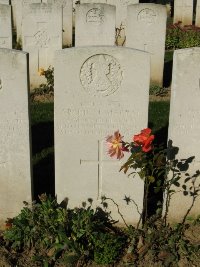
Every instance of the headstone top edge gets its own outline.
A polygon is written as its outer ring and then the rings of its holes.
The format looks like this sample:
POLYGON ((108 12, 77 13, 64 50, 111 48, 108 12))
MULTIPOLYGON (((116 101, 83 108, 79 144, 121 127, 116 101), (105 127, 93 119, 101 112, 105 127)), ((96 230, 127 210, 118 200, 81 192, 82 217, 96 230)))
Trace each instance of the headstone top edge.
POLYGON ((194 47, 190 48, 186 48, 180 49, 174 51, 174 56, 180 54, 184 54, 189 53, 187 54, 194 53, 200 53, 200 47, 194 47))
POLYGON ((140 9, 147 8, 154 8, 156 7, 160 9, 167 10, 167 9, 166 5, 151 3, 139 3, 137 4, 130 4, 128 5, 128 9, 133 8, 137 9, 138 8, 142 8, 140 9))
POLYGON ((0 48, 0 52, 1 54, 5 54, 8 53, 6 54, 10 53, 13 54, 26 55, 27 57, 28 53, 28 52, 23 51, 14 49, 4 48, 0 48))
POLYGON ((150 53, 146 51, 141 50, 129 47, 111 46, 81 46, 79 47, 75 47, 65 48, 61 50, 56 50, 55 53, 59 55, 60 54, 64 54, 70 52, 81 50, 90 50, 91 52, 96 51, 98 51, 98 53, 104 52, 104 50, 111 51, 114 49, 115 50, 122 51, 123 54, 123 51, 133 51, 138 53, 150 55, 150 53), (102 52, 101 50, 102 48, 102 52))
POLYGON ((77 5, 78 8, 82 6, 82 7, 87 6, 92 6, 90 7, 99 6, 106 6, 111 7, 115 9, 116 9, 116 6, 111 4, 105 3, 84 3, 77 5))

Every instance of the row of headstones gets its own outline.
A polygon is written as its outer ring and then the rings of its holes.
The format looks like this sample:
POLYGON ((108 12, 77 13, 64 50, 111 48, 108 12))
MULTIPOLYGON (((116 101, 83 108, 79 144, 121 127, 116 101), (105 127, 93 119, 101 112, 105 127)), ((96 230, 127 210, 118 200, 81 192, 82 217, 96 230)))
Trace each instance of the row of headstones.
MULTIPOLYGON (((183 25, 192 25, 193 23, 193 13, 194 7, 193 9, 194 1, 192 0, 174 0, 174 15, 173 22, 175 23, 182 22, 183 25)), ((196 6, 195 8, 196 12, 195 19, 195 25, 199 27, 200 27, 200 0, 197 0, 196 6)))
MULTIPOLYGON (((29 53, 29 64, 31 88, 37 88, 44 80, 39 76, 38 71, 41 68, 47 69, 53 63, 54 51, 62 48, 62 13, 66 7, 62 8, 49 4, 32 4, 25 7, 22 22, 22 50, 29 53)), ((163 76, 164 58, 165 45, 166 23, 167 16, 166 7, 162 5, 150 4, 135 4, 126 6, 127 13, 126 46, 127 47, 143 50, 151 53, 151 81, 155 84, 162 85, 163 76)), ((75 47, 93 45, 108 45, 115 46, 115 29, 116 7, 108 4, 81 4, 76 6, 76 19, 75 42, 75 47)), ((8 8, 10 13, 10 7, 2 5, 3 9, 8 8)), ((120 29, 118 34, 121 35, 120 29)), ((66 27, 70 26, 66 24, 66 27)))
MULTIPOLYGON (((11 1, 12 9, 12 19, 14 28, 17 30, 17 41, 21 43, 22 35, 22 26, 23 16, 26 15, 26 9, 28 5, 36 3, 41 4, 41 3, 46 4, 52 4, 56 6, 62 7, 63 25, 63 46, 68 46, 68 47, 72 45, 72 31, 73 11, 76 7, 75 3, 79 1, 71 0, 0 0, 0 4, 5 4, 9 5, 11 1)), ((91 0, 85 1, 87 0, 83 0, 79 3, 100 3, 111 4, 116 7, 116 28, 120 29, 120 35, 123 40, 119 41, 120 43, 124 42, 124 32, 126 24, 127 6, 131 4, 135 4, 139 3, 139 0, 128 0, 130 1, 122 0, 115 0, 117 1, 109 0, 96 0, 98 1, 91 0)), ((7 23, 7 29, 11 24, 11 7, 7 8, 6 13, 7 23)), ((7 46, 3 48, 12 48, 11 46, 7 46)), ((6 7, 4 7, 4 15, 5 11, 6 7)), ((9 31, 10 33, 10 26, 9 31)))
MULTIPOLYGON (((84 47, 64 49, 56 52, 55 63, 55 92, 54 115, 55 151, 55 187, 59 203, 68 196, 70 207, 80 206, 82 202, 90 198, 94 199, 93 205, 100 205, 102 195, 112 198, 119 206, 121 212, 128 223, 136 223, 139 217, 138 211, 141 212, 143 204, 144 187, 143 182, 139 177, 129 178, 118 170, 123 162, 108 158, 104 142, 105 137, 118 129, 127 141, 132 139, 133 134, 139 133, 141 129, 146 128, 148 121, 148 111, 150 72, 150 59, 149 54, 135 49, 114 47, 98 46, 100 47, 84 47), (125 195, 134 200, 137 206, 127 205, 124 199, 125 195)), ((0 146, 0 219, 3 220, 19 213, 24 201, 30 201, 33 189, 32 184, 29 112, 29 90, 27 65, 28 54, 20 51, 5 49, 0 49, 0 127, 1 131, 0 146)), ((191 156, 196 156, 187 172, 193 174, 200 166, 200 134, 200 104, 199 70, 200 62, 200 47, 175 51, 174 59, 172 89, 168 138, 173 141, 173 145, 179 147, 178 159, 186 159, 191 156)), ((177 193, 173 196, 169 211, 169 220, 180 220, 192 202, 192 196, 183 196, 178 187, 177 193)), ((120 219, 115 206, 109 203, 109 209, 115 219, 120 219)), ((197 200, 191 214, 200 214, 200 201, 197 200)), ((181 180, 184 184, 184 175, 181 180)))

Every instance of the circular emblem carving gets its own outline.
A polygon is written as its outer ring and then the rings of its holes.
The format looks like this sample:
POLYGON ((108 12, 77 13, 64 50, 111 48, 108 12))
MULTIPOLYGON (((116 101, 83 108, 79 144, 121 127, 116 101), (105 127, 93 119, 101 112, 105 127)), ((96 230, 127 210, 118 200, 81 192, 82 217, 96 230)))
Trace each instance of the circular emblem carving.
POLYGON ((139 21, 144 22, 147 24, 150 24, 155 23, 156 19, 156 14, 154 10, 147 8, 146 8, 142 10, 138 13, 138 17, 137 17, 139 21))
POLYGON ((112 94, 120 88, 123 77, 123 75, 122 77, 123 72, 119 63, 114 57, 106 54, 98 54, 100 55, 95 55, 87 59, 82 66, 80 72, 80 80, 82 85, 86 92, 87 92, 91 95, 96 96, 107 96, 112 94))
POLYGON ((104 22, 104 14, 102 9, 98 8, 93 8, 89 10, 86 15, 86 22, 94 23, 96 24, 100 24, 104 22))
POLYGON ((49 41, 50 41, 50 37, 49 37, 46 29, 41 29, 37 31, 34 35, 35 42, 35 46, 40 47, 48 47, 49 41))

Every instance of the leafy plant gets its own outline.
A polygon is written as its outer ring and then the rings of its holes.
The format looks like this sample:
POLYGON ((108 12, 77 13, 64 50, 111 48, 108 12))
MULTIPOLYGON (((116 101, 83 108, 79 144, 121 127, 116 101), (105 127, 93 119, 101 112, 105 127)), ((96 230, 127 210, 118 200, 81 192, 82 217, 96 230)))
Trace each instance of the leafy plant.
MULTIPOLYGON (((33 261, 41 262, 46 266, 53 263, 62 255, 62 261, 66 263, 72 264, 75 262, 92 260, 100 262, 105 262, 110 263, 117 260, 126 243, 127 236, 114 225, 115 222, 111 219, 109 214, 98 208, 94 210, 89 204, 88 208, 84 202, 82 208, 69 209, 59 206, 56 200, 44 194, 40 196, 40 203, 33 203, 31 207, 26 203, 20 214, 7 222, 7 229, 4 234, 4 238, 7 244, 17 251, 34 248, 33 261), (102 255, 97 256, 101 250, 102 255), (112 250, 109 249, 112 244, 112 250)), ((92 203, 92 200, 88 200, 92 203)))
POLYGON ((43 254, 48 258, 53 258, 60 249, 62 249, 66 242, 68 241, 65 233, 66 211, 60 207, 58 205, 56 200, 44 194, 40 196, 41 203, 33 203, 30 207, 27 202, 19 215, 13 218, 12 223, 12 227, 4 232, 4 237, 7 243, 11 245, 12 248, 16 250, 27 249, 35 248, 39 256, 43 256, 43 254), (46 251, 44 254, 44 250, 46 251), (51 252, 48 251, 51 250, 51 252))
POLYGON ((172 49, 179 49, 183 48, 196 47, 200 46, 200 27, 197 27, 193 25, 187 26, 182 26, 181 22, 171 25, 167 28, 166 37, 166 48, 167 50, 172 49))
POLYGON ((124 246, 125 246, 126 242, 126 237, 124 236, 118 236, 115 234, 109 232, 107 233, 98 233, 95 238, 94 241, 94 247, 95 245, 94 254, 94 261, 98 264, 112 264, 112 263, 117 261, 122 254, 124 246))
POLYGON ((150 95, 159 96, 166 96, 168 92, 169 91, 165 88, 163 88, 157 85, 151 85, 150 88, 149 93, 150 95))
POLYGON ((40 68, 38 72, 39 76, 44 76, 46 80, 46 82, 45 84, 41 84, 38 88, 35 88, 35 89, 31 91, 31 99, 33 100, 36 94, 37 95, 43 95, 45 94, 54 95, 54 68, 50 66, 49 66, 47 70, 45 70, 42 68, 40 68))

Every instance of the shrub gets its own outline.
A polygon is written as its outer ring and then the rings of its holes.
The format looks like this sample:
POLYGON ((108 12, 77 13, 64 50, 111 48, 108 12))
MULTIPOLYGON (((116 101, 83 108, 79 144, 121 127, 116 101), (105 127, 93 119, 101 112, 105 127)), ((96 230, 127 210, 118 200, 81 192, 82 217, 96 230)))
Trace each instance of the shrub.
POLYGON ((183 26, 182 27, 181 22, 171 25, 167 28, 166 37, 166 43, 165 45, 167 50, 172 49, 177 49, 193 47, 198 46, 196 47, 200 46, 200 27, 197 27, 193 25, 187 26, 183 26))

